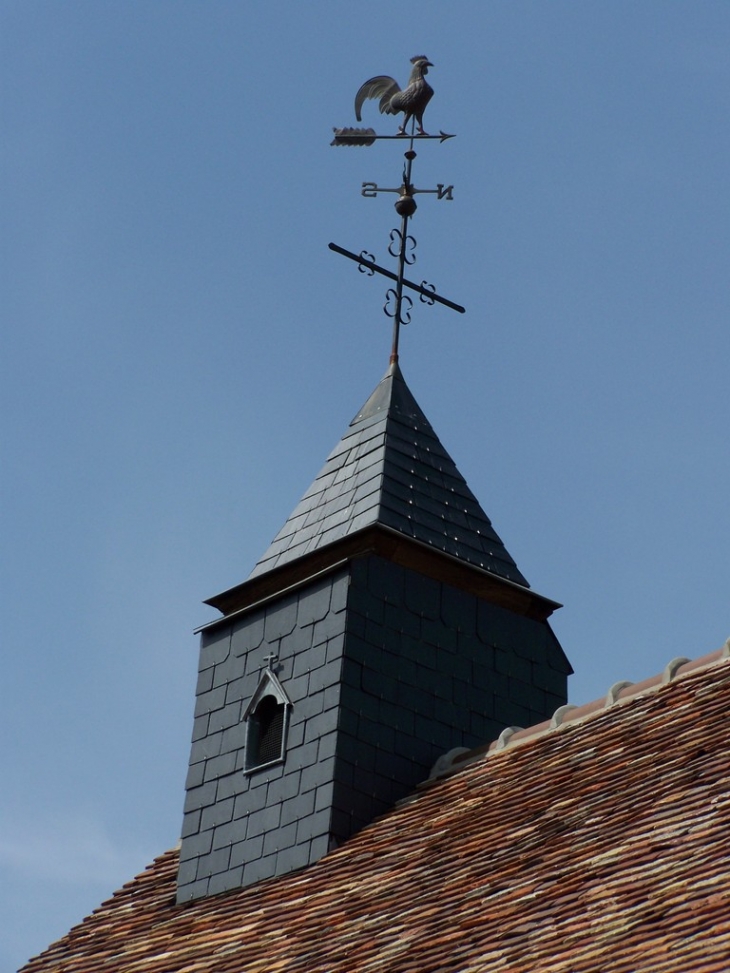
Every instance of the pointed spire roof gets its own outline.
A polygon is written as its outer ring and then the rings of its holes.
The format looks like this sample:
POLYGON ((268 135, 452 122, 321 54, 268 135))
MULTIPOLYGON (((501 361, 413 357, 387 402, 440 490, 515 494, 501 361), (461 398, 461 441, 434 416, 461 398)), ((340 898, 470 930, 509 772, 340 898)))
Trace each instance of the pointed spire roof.
POLYGON ((412 395, 396 362, 392 364, 327 460, 322 469, 252 572, 251 579, 365 528, 381 525, 521 586, 530 587, 412 395))

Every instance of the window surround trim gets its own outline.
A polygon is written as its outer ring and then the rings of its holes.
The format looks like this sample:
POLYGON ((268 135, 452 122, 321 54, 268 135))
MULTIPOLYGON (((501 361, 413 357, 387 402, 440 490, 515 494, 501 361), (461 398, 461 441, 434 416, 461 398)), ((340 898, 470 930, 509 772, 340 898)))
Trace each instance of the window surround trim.
POLYGON ((273 760, 251 766, 244 766, 243 771, 245 776, 284 763, 286 751, 286 742, 289 720, 289 715, 292 705, 290 700, 274 672, 267 666, 260 680, 258 686, 244 712, 242 717, 246 728, 244 749, 245 763, 247 764, 249 758, 251 719, 260 702, 267 696, 271 696, 277 700, 277 704, 284 707, 281 741, 281 755, 273 760))

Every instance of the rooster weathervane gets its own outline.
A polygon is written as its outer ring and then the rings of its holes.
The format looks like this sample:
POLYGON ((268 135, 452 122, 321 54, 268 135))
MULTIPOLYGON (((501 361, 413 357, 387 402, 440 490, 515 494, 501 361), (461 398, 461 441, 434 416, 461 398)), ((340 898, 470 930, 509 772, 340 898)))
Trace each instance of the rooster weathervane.
POLYGON ((416 240, 408 231, 408 220, 415 213, 417 206, 414 196, 419 193, 434 194, 440 199, 453 200, 453 185, 438 184, 437 189, 416 189, 411 180, 413 162, 417 155, 413 143, 423 140, 437 140, 441 143, 455 136, 441 132, 437 135, 428 135, 423 128, 423 114, 434 93, 425 77, 432 64, 423 54, 410 59, 413 65, 407 86, 403 90, 391 76, 379 75, 368 80, 358 90, 355 100, 356 121, 362 121, 362 108, 367 99, 379 99, 380 114, 395 115, 403 111, 404 117, 396 135, 378 135, 373 128, 334 128, 335 136, 331 144, 337 146, 369 146, 380 140, 408 139, 409 146, 406 152, 401 186, 397 188, 384 188, 373 182, 363 182, 361 193, 365 198, 374 198, 380 193, 398 193, 395 210, 401 217, 401 228, 391 230, 388 251, 398 262, 398 272, 394 273, 378 265, 373 255, 364 250, 358 255, 331 242, 328 248, 358 263, 358 269, 370 277, 377 273, 395 281, 395 288, 388 289, 383 310, 394 321, 391 362, 398 362, 400 326, 410 323, 411 298, 403 293, 404 288, 416 291, 422 302, 431 305, 437 302, 463 313, 465 308, 437 294, 434 286, 424 281, 418 284, 405 278, 405 268, 415 263, 416 240))

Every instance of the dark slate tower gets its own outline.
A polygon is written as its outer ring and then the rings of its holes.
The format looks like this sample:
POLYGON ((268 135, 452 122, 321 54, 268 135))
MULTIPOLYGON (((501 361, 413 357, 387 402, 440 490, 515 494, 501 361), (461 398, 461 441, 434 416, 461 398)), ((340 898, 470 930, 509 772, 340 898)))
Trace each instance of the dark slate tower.
POLYGON ((178 901, 210 895, 295 870, 315 861, 410 792, 447 750, 486 743, 508 725, 527 725, 548 718, 565 700, 569 664, 546 619, 558 605, 532 591, 416 402, 394 362, 246 582, 208 600, 224 616, 203 629, 192 749, 188 777, 178 885, 178 901))

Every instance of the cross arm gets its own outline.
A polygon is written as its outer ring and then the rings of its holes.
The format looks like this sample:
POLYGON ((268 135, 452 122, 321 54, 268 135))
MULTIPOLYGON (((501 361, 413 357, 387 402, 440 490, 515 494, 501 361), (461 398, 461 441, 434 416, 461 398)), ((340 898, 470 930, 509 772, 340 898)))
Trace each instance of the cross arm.
MULTIPOLYGON (((385 276, 394 281, 398 281, 398 275, 379 266, 373 261, 345 249, 333 243, 329 243, 329 249, 353 260, 363 267, 385 276)), ((464 307, 443 297, 423 286, 403 278, 403 285, 417 292, 430 301, 437 302, 461 313, 466 312, 464 307)))

